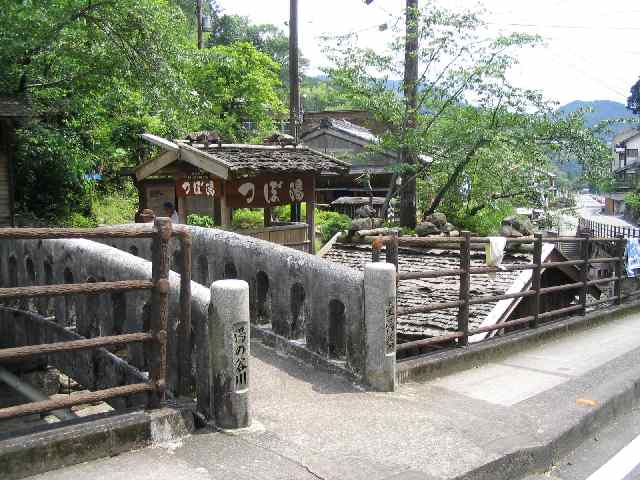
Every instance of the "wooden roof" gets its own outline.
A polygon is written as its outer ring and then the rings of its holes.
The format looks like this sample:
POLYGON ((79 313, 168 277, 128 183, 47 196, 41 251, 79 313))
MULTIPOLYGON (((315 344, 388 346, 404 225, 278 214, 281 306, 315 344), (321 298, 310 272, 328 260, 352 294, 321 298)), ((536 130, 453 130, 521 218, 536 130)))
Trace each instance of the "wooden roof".
POLYGON ((0 117, 11 117, 9 118, 24 117, 29 114, 29 110, 23 102, 15 98, 4 97, 0 97, 0 117))
POLYGON ((333 157, 303 146, 273 146, 240 144, 204 145, 185 140, 170 141, 150 134, 145 134, 141 137, 166 151, 161 155, 135 168, 138 181, 157 173, 163 168, 177 160, 182 160, 223 179, 242 178, 263 174, 340 173, 348 173, 350 165, 333 157))

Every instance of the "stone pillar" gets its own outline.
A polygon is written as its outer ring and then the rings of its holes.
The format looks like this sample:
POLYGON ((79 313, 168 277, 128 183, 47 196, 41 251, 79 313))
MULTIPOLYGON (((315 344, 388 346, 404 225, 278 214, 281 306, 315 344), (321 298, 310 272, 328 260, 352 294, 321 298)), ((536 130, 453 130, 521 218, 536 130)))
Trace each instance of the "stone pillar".
POLYGON ((217 426, 226 429, 234 429, 248 427, 250 423, 249 414, 249 357, 250 349, 249 302, 249 287, 246 281, 238 280, 220 280, 211 284, 211 301, 209 309, 209 336, 212 409, 217 426))
POLYGON ((366 350, 365 378, 367 383, 377 391, 394 391, 396 383, 396 273, 394 265, 387 263, 370 263, 365 266, 364 275, 366 350))

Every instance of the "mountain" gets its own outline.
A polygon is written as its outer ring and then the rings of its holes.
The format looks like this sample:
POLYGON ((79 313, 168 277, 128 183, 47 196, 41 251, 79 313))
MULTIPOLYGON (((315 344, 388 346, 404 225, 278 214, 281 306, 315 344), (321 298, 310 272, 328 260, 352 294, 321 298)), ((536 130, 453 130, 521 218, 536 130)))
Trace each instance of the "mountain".
MULTIPOLYGON (((587 127, 593 127, 598 123, 605 120, 622 119, 632 119, 638 117, 628 110, 624 104, 618 102, 606 100, 585 101, 575 100, 559 108, 559 112, 570 113, 574 112, 580 109, 592 109, 592 111, 584 115, 587 127)), ((609 140, 618 132, 629 126, 628 124, 621 124, 612 127, 613 133, 607 140, 609 140)))
MULTIPOLYGON (((592 111, 584 115, 586 126, 592 127, 604 120, 627 119, 638 119, 638 117, 628 110, 624 104, 618 102, 607 100, 583 101, 577 100, 569 103, 557 109, 563 113, 571 113, 581 109, 591 109, 592 111)), ((556 162, 558 169, 566 173, 570 178, 574 178, 579 175, 581 171, 581 167, 577 161, 567 161, 562 163, 556 162)), ((602 140, 610 142, 614 135, 622 130, 632 125, 622 123, 610 127, 611 132, 602 140)))

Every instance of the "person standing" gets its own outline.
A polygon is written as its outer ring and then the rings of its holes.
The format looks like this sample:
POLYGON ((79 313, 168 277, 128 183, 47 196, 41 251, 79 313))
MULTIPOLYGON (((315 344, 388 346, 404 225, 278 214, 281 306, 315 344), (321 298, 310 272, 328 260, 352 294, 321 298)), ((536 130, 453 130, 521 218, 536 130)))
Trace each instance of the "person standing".
POLYGON ((176 224, 180 223, 179 217, 177 213, 173 204, 173 203, 169 202, 165 202, 164 205, 164 210, 165 216, 169 217, 170 218, 172 223, 176 224))

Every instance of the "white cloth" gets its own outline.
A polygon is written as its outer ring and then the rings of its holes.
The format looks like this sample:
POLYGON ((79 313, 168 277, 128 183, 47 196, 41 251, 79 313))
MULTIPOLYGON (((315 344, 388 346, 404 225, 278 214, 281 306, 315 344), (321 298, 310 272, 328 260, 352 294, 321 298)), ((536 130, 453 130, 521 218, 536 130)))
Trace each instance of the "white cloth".
POLYGON ((172 223, 177 224, 181 223, 180 222, 179 217, 176 211, 174 210, 170 218, 172 223))
MULTIPOLYGON (((504 237, 488 237, 490 243, 485 246, 486 262, 486 266, 501 268, 501 264, 503 259, 507 239, 504 237)), ((489 277, 492 279, 495 279, 496 275, 495 273, 489 273, 489 277)))

